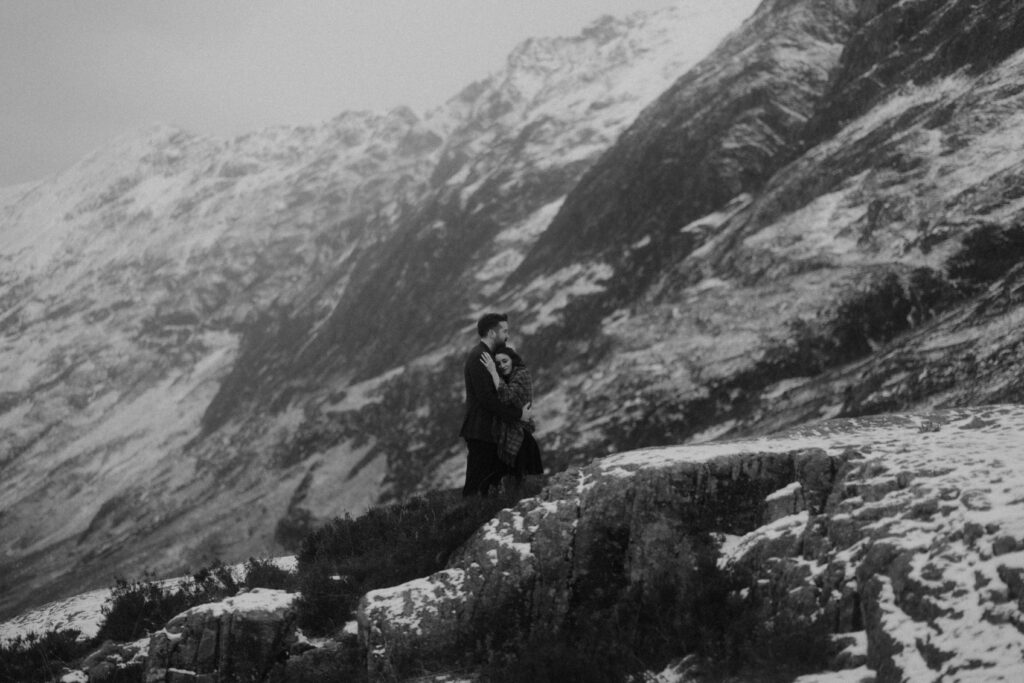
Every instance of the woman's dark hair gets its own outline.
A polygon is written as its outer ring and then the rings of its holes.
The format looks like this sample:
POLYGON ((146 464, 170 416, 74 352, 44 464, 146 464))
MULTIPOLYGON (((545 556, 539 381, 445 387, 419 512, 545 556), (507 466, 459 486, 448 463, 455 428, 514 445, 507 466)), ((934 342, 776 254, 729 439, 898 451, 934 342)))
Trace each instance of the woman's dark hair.
POLYGON ((502 354, 508 355, 512 361, 513 368, 518 367, 525 366, 525 363, 519 354, 509 346, 501 345, 494 350, 492 355, 496 357, 497 355, 502 354))

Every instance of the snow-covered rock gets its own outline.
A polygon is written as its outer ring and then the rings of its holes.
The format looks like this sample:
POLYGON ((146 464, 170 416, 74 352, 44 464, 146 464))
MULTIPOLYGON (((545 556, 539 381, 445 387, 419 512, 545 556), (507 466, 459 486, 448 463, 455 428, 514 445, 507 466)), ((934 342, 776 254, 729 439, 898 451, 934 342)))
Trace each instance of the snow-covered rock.
POLYGON ((185 680, 184 675, 222 680, 264 680, 276 663, 285 659, 290 647, 298 640, 294 623, 295 615, 292 605, 296 594, 267 589, 254 589, 220 602, 197 606, 173 618, 166 626, 151 637, 145 672, 145 683, 159 683, 185 680))
POLYGON ((502 611, 527 632, 553 633, 601 614, 636 590, 645 591, 666 575, 685 596, 708 568, 700 556, 711 552, 724 575, 743 580, 734 595, 750 601, 764 625, 800 625, 837 636, 836 664, 848 670, 835 680, 856 680, 869 673, 879 681, 1014 680, 1024 663, 1024 468, 1019 451, 1024 439, 1024 407, 994 406, 968 409, 830 421, 765 438, 627 452, 559 476, 541 496, 504 511, 474 537, 446 570, 420 580, 367 594, 359 607, 360 633, 370 651, 372 671, 393 675, 395 663, 442 652, 471 630, 478 640, 509 622, 489 618, 502 611), (802 509, 778 518, 771 501, 796 484, 804 491, 802 509), (701 544, 702 533, 741 535, 719 550, 701 544))

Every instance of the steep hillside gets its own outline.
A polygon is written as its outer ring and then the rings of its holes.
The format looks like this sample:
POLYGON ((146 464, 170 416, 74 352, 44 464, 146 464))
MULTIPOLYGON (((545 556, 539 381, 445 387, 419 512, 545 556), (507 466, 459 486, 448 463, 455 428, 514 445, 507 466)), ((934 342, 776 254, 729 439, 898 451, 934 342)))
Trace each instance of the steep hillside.
MULTIPOLYGON (((68 575, 96 583, 98 575, 80 575, 77 563, 93 564, 107 582, 115 570, 100 557, 125 549, 124 539, 152 533, 188 503, 177 491, 220 476, 188 446, 199 436, 201 419, 238 354, 240 341, 252 330, 266 331, 277 310, 308 306, 307 289, 331 291, 344 286, 345 262, 357 244, 383 238, 398 200, 424 186, 439 138, 406 111, 383 116, 348 113, 316 129, 274 130, 228 142, 205 140, 164 126, 130 136, 49 181, 20 188, 3 210, 5 286, 1 361, 5 382, 0 421, 0 445, 4 599, 31 599, 24 586, 68 575)), ((246 462, 220 457, 215 469, 244 468, 246 462)))
POLYGON ((809 37, 784 42, 786 58, 752 63, 802 65, 792 47, 847 36, 846 48, 838 52, 820 93, 795 111, 791 91, 807 80, 766 74, 758 103, 728 127, 721 148, 677 166, 669 140, 714 140, 713 127, 690 133, 690 118, 670 116, 702 100, 700 75, 728 59, 721 52, 749 55, 732 39, 649 108, 568 197, 540 244, 515 275, 523 299, 559 273, 593 273, 591 293, 568 305, 540 348, 585 349, 581 362, 594 371, 566 381, 544 401, 562 407, 551 440, 580 460, 611 449, 758 433, 825 417, 866 414, 923 406, 952 406, 1022 399, 1016 371, 1016 266, 1021 260, 1021 68, 1021 9, 952 2, 865 3, 849 14, 848 27, 836 33, 835 7, 812 3, 764 4, 755 16, 790 17, 809 37), (765 170, 742 181, 707 167, 765 170), (596 245, 593 254, 570 248, 558 257, 558 245, 596 245), (802 22, 811 13, 833 31, 802 22), (797 115, 780 119, 771 113, 781 108, 797 115), (640 193, 615 193, 633 182, 640 193), (973 36, 970 49, 964 49, 963 30, 973 36))
POLYGON ((272 130, 225 143, 158 128, 46 182, 4 191, 3 369, 13 379, 0 403, 3 610, 109 581, 113 571, 174 570, 218 555, 230 560, 290 543, 320 518, 461 480, 461 357, 480 311, 509 310, 517 343, 534 369, 544 458, 553 470, 625 449, 760 434, 837 416, 1021 401, 1021 298, 1024 202, 1024 6, 959 0, 768 0, 757 7, 737 1, 727 25, 685 2, 662 13, 598 22, 575 38, 528 41, 504 68, 430 113, 347 114, 316 128, 272 130))
POLYGON ((130 135, 53 178, 0 193, 2 282, 0 292, 0 366, 7 381, 0 396, 0 612, 152 569, 175 572, 216 556, 232 559, 277 549, 302 533, 312 518, 359 510, 379 496, 396 447, 422 454, 452 445, 455 395, 437 408, 429 398, 435 370, 376 375, 446 344, 495 295, 581 174, 653 98, 706 53, 755 6, 752 0, 735 0, 709 11, 687 1, 657 13, 601 20, 574 38, 530 40, 511 55, 505 68, 467 89, 433 112, 347 113, 318 126, 270 129, 228 141, 206 139, 163 126, 130 135), (389 410, 437 416, 429 439, 403 432, 400 419, 378 414, 374 392, 382 390, 389 410))

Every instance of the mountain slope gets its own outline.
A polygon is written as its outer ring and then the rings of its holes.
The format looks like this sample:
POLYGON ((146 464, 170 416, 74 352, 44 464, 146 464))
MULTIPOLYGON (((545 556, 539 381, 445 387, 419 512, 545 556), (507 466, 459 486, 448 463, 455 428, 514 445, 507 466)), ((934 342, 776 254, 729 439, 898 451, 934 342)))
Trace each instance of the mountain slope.
MULTIPOLYGON (((429 451, 453 434, 452 419, 437 418, 435 437, 416 444, 375 413, 374 388, 390 386, 379 374, 446 342, 500 287, 579 176, 648 102, 704 54, 754 7, 751 0, 735 0, 713 13, 685 1, 660 12, 599 21, 574 38, 528 41, 511 56, 506 67, 422 117, 404 108, 385 114, 347 113, 318 126, 270 129, 225 142, 162 126, 126 137, 52 179, 3 191, 0 363, 7 381, 0 403, 1 612, 151 569, 174 572, 217 556, 227 559, 265 552, 300 536, 313 511, 318 517, 361 509, 379 496, 393 442, 429 451), (397 337, 389 325, 404 317, 408 322, 397 337)), ((424 388, 409 396, 399 387, 388 391, 407 411, 421 411, 424 388)))
POLYGON ((472 86, 432 113, 347 114, 318 128, 273 130, 231 142, 208 141, 161 128, 131 154, 100 155, 43 186, 6 190, 4 229, 17 237, 4 259, 3 363, 15 381, 1 402, 2 468, 4 610, 29 601, 12 588, 40 588, 39 600, 104 583, 112 571, 171 570, 215 556, 230 560, 292 542, 319 519, 419 490, 457 485, 462 475, 460 356, 472 342, 472 322, 484 309, 510 310, 517 342, 534 369, 545 462, 555 470, 624 449, 766 433, 831 417, 1024 400, 1019 373, 1024 142, 1022 6, 964 0, 767 0, 741 25, 699 31, 722 45, 690 45, 676 37, 695 29, 696 4, 683 3, 661 14, 598 22, 577 38, 525 43, 501 73, 472 86))
MULTIPOLYGON (((240 339, 276 308, 302 305, 302 287, 331 290, 344 282, 338 265, 366 234, 382 235, 387 223, 379 218, 396 196, 416 192, 407 178, 426 180, 430 159, 402 153, 410 138, 432 138, 402 111, 388 116, 346 114, 318 129, 272 130, 226 143, 204 140, 164 126, 126 138, 50 181, 27 189, 4 211, 6 288, 2 361, 7 382, 0 428, 3 446, 3 544, 8 588, 78 573, 75 562, 96 563, 108 581, 113 569, 99 558, 123 546, 117 535, 145 535, 179 513, 177 492, 210 475, 209 465, 186 448, 199 434, 200 420, 237 355, 240 339)), ((87 572, 76 581, 98 582, 87 572)))
MULTIPOLYGON (((652 106, 580 183, 543 239, 586 244, 602 228, 608 245, 597 257, 604 279, 590 296, 569 305, 549 341, 596 350, 592 374, 569 382, 551 397, 564 406, 555 439, 586 458, 602 451, 733 434, 757 433, 814 419, 931 405, 968 405, 991 400, 1021 400, 1012 363, 1014 305, 994 310, 977 299, 987 285, 1012 290, 1014 281, 998 282, 1019 260, 1021 121, 1018 115, 1020 34, 1012 31, 1021 9, 1001 13, 967 3, 902 3, 873 7, 868 3, 851 16, 849 40, 819 101, 778 155, 788 161, 753 187, 693 219, 685 193, 648 194, 640 209, 602 189, 656 176, 656 171, 619 171, 633 152, 629 137, 652 134, 643 120, 668 120, 672 91, 652 106), (900 336, 945 312, 970 339, 994 329, 1007 329, 978 374, 965 369, 946 340, 954 333, 936 320, 935 341, 900 336), (930 361, 916 360, 909 366, 923 372, 934 364, 939 381, 886 377, 894 354, 904 360, 928 343, 936 345, 930 361), (960 34, 949 30, 949 16, 959 16, 993 47, 993 53, 975 50, 954 61, 960 34), (853 84, 872 80, 880 63, 888 69, 889 87, 846 106, 853 84), (898 389, 890 402, 871 395, 886 382, 898 389), (913 41, 890 41, 895 27, 914 35, 913 41), (614 219, 642 212, 647 223, 614 219), (812 144, 830 122, 834 133, 812 144), (875 46, 873 59, 863 57, 864 44, 875 46), (643 225, 648 234, 629 232, 629 225, 643 225), (795 405, 778 399, 795 395, 795 405), (922 55, 946 55, 929 62, 922 55)), ((518 274, 523 281, 567 266, 538 247, 518 274)), ((651 170, 674 167, 653 151, 643 162, 651 170)), ((792 85, 783 83, 764 91, 784 96, 792 85)))

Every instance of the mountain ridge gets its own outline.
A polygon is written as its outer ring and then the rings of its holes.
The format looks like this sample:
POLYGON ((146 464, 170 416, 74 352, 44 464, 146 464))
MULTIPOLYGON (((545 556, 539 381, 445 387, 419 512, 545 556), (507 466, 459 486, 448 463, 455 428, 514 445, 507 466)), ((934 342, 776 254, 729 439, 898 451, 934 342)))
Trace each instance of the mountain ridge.
MULTIPOLYGON (((111 572, 176 571, 216 555, 246 555, 277 547, 290 524, 308 519, 310 505, 321 515, 360 509, 377 498, 388 465, 371 444, 393 438, 359 401, 354 379, 385 388, 394 360, 375 370, 334 351, 336 334, 328 324, 339 300, 358 283, 372 293, 382 266, 406 239, 429 241, 439 219, 471 220, 505 236, 484 260, 515 259, 520 244, 533 240, 558 195, 644 103, 713 44, 722 22, 688 2, 653 15, 597 22, 588 36, 542 44, 565 49, 599 77, 588 82, 567 66, 553 95, 581 99, 575 110, 559 105, 531 120, 530 103, 507 97, 503 80, 484 80, 424 116, 402 107, 385 114, 350 112, 317 126, 277 127, 225 141, 206 138, 161 125, 125 137, 48 181, 5 190, 2 313, 2 372, 19 380, 8 387, 0 422, 5 590, 0 600, 4 613, 33 601, 109 583, 111 572), (589 141, 561 166, 545 150, 582 130, 556 115, 563 110, 591 121, 589 141), (519 208, 504 200, 517 173, 539 198, 519 208), (673 33, 688 24, 707 28, 691 46, 673 42, 673 33), (586 100, 610 86, 615 94, 591 111, 586 100), (343 432, 329 414, 346 405, 343 432), (533 215, 533 227, 500 224, 533 215), (498 218, 471 218, 484 205, 498 218), (497 114, 512 118, 503 129, 497 114)), ((457 302, 432 304, 450 321, 457 302)), ((754 3, 736 0, 727 6, 740 13, 754 3)), ((376 344, 373 314, 362 322, 376 344)), ((472 237, 486 251, 488 234, 472 237)), ((451 428, 439 422, 435 441, 451 428)))

